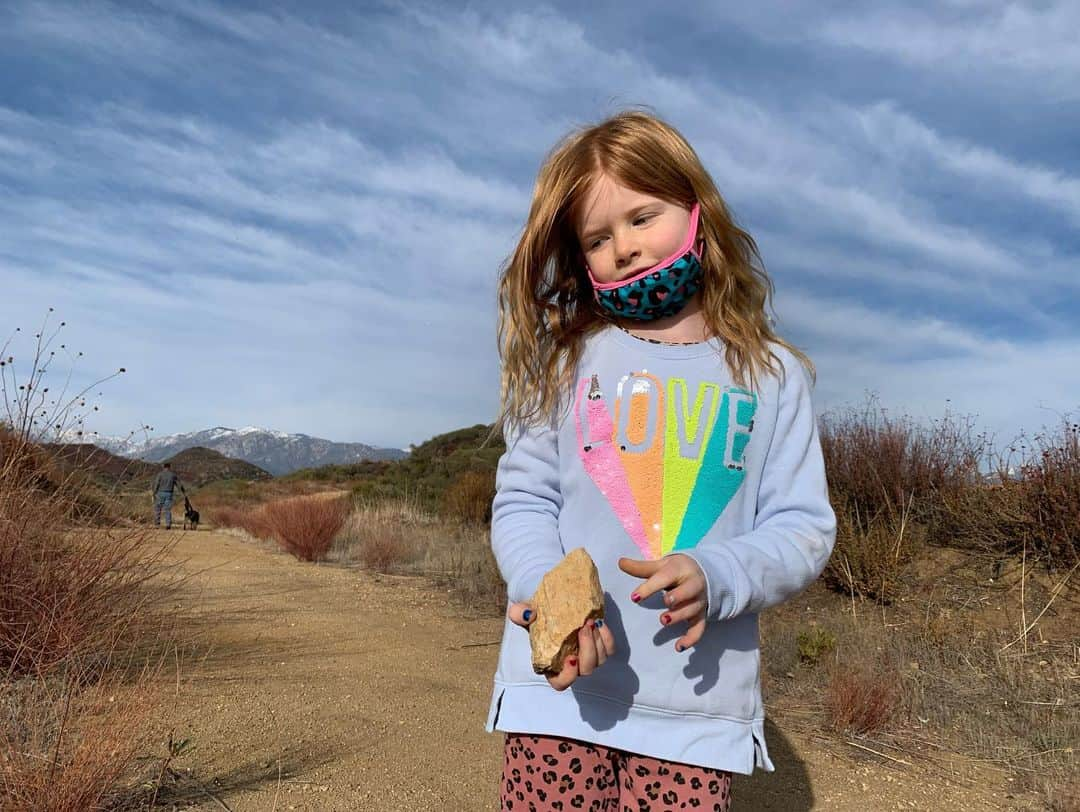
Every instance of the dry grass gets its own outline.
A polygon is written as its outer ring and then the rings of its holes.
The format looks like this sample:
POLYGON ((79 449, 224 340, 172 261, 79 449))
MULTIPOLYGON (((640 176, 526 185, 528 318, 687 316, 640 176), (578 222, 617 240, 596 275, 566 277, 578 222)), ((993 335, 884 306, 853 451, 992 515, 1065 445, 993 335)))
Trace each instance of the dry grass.
POLYGON ((148 745, 158 701, 152 670, 138 675, 132 684, 114 673, 85 685, 86 675, 70 672, 50 677, 26 677, 0 684, 0 794, 4 809, 73 812, 113 808, 140 791, 134 786, 136 756, 148 745))
POLYGON ((423 510, 415 496, 401 499, 380 501, 358 499, 342 530, 336 550, 337 558, 344 563, 357 563, 366 568, 385 573, 410 571, 414 573, 426 550, 438 545, 444 533, 445 523, 436 516, 423 510))
POLYGON ((506 609, 505 587, 491 551, 489 532, 485 525, 451 520, 423 511, 418 499, 406 497, 398 500, 374 501, 360 500, 348 520, 337 545, 337 559, 346 564, 356 563, 379 572, 425 576, 456 594, 461 603, 484 614, 501 615, 506 609))

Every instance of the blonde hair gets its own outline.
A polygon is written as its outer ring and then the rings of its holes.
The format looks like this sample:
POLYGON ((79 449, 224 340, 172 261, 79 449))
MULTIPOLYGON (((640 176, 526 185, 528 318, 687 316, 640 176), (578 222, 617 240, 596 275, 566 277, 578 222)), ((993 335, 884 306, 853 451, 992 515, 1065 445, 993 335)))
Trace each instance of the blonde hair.
POLYGON ((723 340, 726 362, 737 384, 755 388, 763 368, 775 373, 773 361, 783 364, 767 345, 772 341, 789 349, 814 376, 814 368, 808 357, 774 333, 764 308, 771 303, 773 290, 752 236, 738 227, 695 151, 678 131, 651 114, 627 110, 595 125, 570 132, 552 149, 538 173, 528 217, 516 248, 503 267, 498 287, 499 307, 498 339, 501 364, 500 415, 492 433, 501 432, 506 423, 522 426, 554 421, 570 391, 586 338, 615 321, 596 302, 584 265, 574 225, 597 174, 602 172, 628 188, 689 208, 697 201, 700 205, 699 235, 704 238, 702 299, 703 315, 710 334, 723 340))

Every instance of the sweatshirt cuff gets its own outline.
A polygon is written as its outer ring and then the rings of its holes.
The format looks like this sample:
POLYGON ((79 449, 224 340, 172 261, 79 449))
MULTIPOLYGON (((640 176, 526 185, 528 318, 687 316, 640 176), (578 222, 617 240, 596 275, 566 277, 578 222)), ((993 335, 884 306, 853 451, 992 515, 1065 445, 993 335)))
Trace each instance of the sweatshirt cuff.
POLYGON ((535 566, 518 575, 508 587, 507 593, 509 603, 524 602, 530 602, 535 594, 545 574, 559 562, 557 561, 549 566, 535 566))
POLYGON ((699 547, 678 551, 679 554, 685 555, 695 561, 700 566, 705 578, 706 606, 706 620, 728 620, 737 613, 737 608, 741 603, 737 590, 737 581, 732 563, 722 550, 699 547))

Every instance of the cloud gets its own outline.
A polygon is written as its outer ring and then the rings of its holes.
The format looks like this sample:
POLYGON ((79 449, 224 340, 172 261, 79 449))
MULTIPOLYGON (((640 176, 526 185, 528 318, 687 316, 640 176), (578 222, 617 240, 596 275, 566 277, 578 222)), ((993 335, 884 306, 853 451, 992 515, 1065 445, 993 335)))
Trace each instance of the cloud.
POLYGON ((891 71, 887 95, 870 92, 883 55, 920 70, 940 59, 942 82, 982 81, 992 89, 1075 66, 1055 33, 1041 62, 1024 63, 1036 21, 1068 21, 1061 4, 1025 17, 967 3, 897 10, 834 2, 810 10, 775 4, 686 7, 703 32, 720 29, 743 40, 737 53, 718 47, 688 65, 670 56, 687 31, 667 31, 647 8, 624 14, 618 30, 600 24, 593 9, 539 7, 514 13, 484 2, 458 10, 441 4, 264 11, 199 2, 180 5, 17 4, 0 13, 0 67, 31 71, 0 105, 0 284, 20 297, 0 303, 4 322, 53 303, 83 329, 97 359, 121 349, 134 372, 123 381, 125 403, 110 413, 122 434, 129 419, 155 423, 162 432, 256 423, 279 428, 397 446, 495 416, 495 280, 527 213, 536 169, 559 135, 627 104, 650 104, 688 135, 740 220, 756 238, 778 285, 778 311, 788 335, 821 359, 824 398, 838 402, 873 387, 930 409, 950 386, 970 385, 972 398, 1009 388, 1012 400, 995 399, 996 421, 1021 420, 1035 401, 1078 402, 1078 383, 1062 372, 1077 336, 1076 230, 1080 201, 1076 171, 1049 151, 1012 152, 987 120, 958 129, 925 102, 925 79, 891 71), (808 93, 805 76, 777 79, 776 55, 796 66, 825 55, 867 75, 856 91, 829 73, 808 93), (890 46, 873 24, 890 31, 911 23, 918 42, 890 46), (1053 374, 1054 384, 1015 387, 1026 368, 1053 374), (971 80, 957 70, 982 52, 992 69, 971 80), (1012 56, 990 56, 995 38, 1019 37, 1012 56), (193 366, 197 383, 177 388, 174 375, 193 366))
POLYGON ((861 9, 856 13, 822 21, 811 34, 829 44, 878 53, 918 68, 959 74, 974 71, 973 78, 993 72, 999 80, 1003 74, 1025 82, 1027 89, 1055 94, 1061 99, 1076 99, 1080 82, 1080 50, 1076 46, 1076 31, 1080 29, 1080 7, 1068 0, 1037 4, 1019 3, 957 3, 953 14, 942 14, 940 8, 910 8, 895 6, 861 9))

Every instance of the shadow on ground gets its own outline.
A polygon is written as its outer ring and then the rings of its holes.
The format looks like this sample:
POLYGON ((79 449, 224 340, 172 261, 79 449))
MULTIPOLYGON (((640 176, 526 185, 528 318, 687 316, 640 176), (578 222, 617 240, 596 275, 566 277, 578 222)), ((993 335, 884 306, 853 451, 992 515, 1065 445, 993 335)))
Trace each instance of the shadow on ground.
POLYGON ((786 812, 801 812, 812 809, 814 805, 814 796, 808 771, 783 732, 767 719, 765 723, 765 732, 770 758, 776 770, 772 774, 758 769, 750 776, 735 774, 732 786, 733 808, 743 812, 762 812, 766 810, 782 810, 786 812))
POLYGON ((160 778, 160 785, 154 798, 153 788, 145 787, 138 798, 131 798, 129 802, 138 803, 141 809, 169 810, 185 808, 196 803, 213 802, 217 808, 232 808, 228 804, 230 797, 240 792, 262 789, 281 794, 278 803, 286 796, 286 789, 291 785, 306 783, 304 776, 309 775, 316 769, 333 761, 336 755, 328 751, 301 756, 288 754, 274 760, 245 764, 216 775, 201 775, 198 770, 167 768, 160 778))

